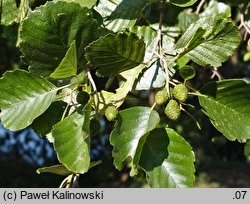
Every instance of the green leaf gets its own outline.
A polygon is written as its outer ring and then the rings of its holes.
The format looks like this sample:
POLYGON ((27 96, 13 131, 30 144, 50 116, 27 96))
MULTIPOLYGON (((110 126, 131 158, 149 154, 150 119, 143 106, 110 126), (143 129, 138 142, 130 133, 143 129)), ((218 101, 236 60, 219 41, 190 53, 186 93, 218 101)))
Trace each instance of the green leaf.
POLYGON ((88 171, 90 164, 90 157, 88 137, 88 132, 84 131, 83 128, 84 124, 90 119, 86 117, 86 114, 80 114, 76 112, 71 115, 67 117, 63 120, 53 126, 52 133, 54 140, 54 147, 57 153, 58 158, 60 162, 64 165, 71 171, 75 173, 84 173, 88 171))
POLYGON ((180 39, 176 42, 176 48, 181 54, 181 56, 185 55, 196 63, 202 66, 210 65, 214 67, 220 67, 222 63, 226 61, 233 53, 239 44, 241 40, 240 34, 237 27, 234 23, 222 18, 220 17, 212 17, 202 18, 198 21, 190 26, 180 39))
POLYGON ((89 45, 86 49, 86 57, 91 65, 97 68, 98 74, 105 76, 113 76, 121 72, 132 68, 140 64, 143 60, 145 52, 145 43, 134 34, 130 34, 128 35, 124 33, 120 33, 116 35, 110 34, 99 39, 100 40, 95 41, 89 45))
POLYGON ((146 137, 148 133, 156 127, 160 120, 159 116, 157 112, 148 107, 142 107, 134 107, 120 111, 119 113, 117 123, 116 121, 114 129, 111 133, 110 138, 110 142, 113 147, 112 155, 114 159, 114 164, 117 169, 121 170, 126 160, 129 161, 129 165, 132 167, 130 174, 132 176, 136 174, 141 151, 146 137))
POLYGON ((191 59, 187 58, 185 55, 179 58, 178 59, 176 63, 177 69, 180 69, 186 65, 190 60, 191 59))
POLYGON ((78 64, 85 64, 86 60, 84 58, 84 49, 91 41, 98 39, 101 34, 103 34, 103 28, 100 27, 97 21, 92 17, 92 13, 89 9, 81 7, 78 3, 68 3, 59 1, 58 3, 48 2, 44 5, 37 8, 26 17, 22 24, 20 34, 20 48, 24 56, 25 61, 29 64, 29 68, 32 72, 42 76, 49 76, 61 62, 70 46, 75 39, 78 64))
POLYGON ((134 26, 143 9, 147 4, 147 0, 99 0, 99 4, 95 7, 95 10, 99 12, 105 21, 104 22, 105 26, 109 29, 115 32, 119 31, 124 30, 127 28, 130 28, 134 26))
POLYGON ((228 5, 221 2, 218 2, 214 0, 211 0, 208 5, 205 9, 200 15, 202 17, 215 16, 213 17, 220 15, 222 17, 227 18, 231 17, 231 7, 228 5))
POLYGON ((223 2, 230 5, 237 6, 238 6, 247 2, 246 0, 220 0, 218 1, 223 2))
POLYGON ((192 5, 198 1, 196 0, 170 0, 170 4, 171 3, 177 6, 182 7, 188 7, 192 5))
MULTIPOLYGON (((155 48, 155 44, 157 40, 157 33, 152 27, 148 26, 135 26, 129 29, 130 32, 135 34, 141 39, 145 42, 145 49, 146 47, 145 53, 144 62, 147 63, 152 59, 153 52, 155 48)), ((162 37, 163 39, 163 43, 162 48, 166 50, 173 50, 174 48, 174 42, 173 38, 168 37, 167 35, 163 35, 162 37)), ((169 54, 173 54, 175 53, 169 52, 167 53, 169 54)))
POLYGON ((52 0, 55 2, 62 1, 70 3, 72 2, 80 4, 80 6, 89 8, 89 9, 91 8, 96 4, 97 0, 52 0))
POLYGON ((130 32, 136 34, 138 38, 142 39, 144 41, 145 45, 145 51, 144 62, 148 62, 152 57, 152 53, 154 48, 156 37, 157 39, 157 34, 155 30, 152 28, 148 26, 141 26, 143 27, 138 26, 134 26, 129 29, 130 32))
POLYGON ((147 138, 143 148, 141 156, 140 165, 146 172, 147 180, 151 187, 160 188, 177 188, 192 187, 195 178, 194 173, 195 172, 194 165, 195 158, 191 146, 179 135, 172 129, 168 128, 165 129, 161 128, 160 129, 156 129, 150 132, 147 138))
POLYGON ((185 10, 179 14, 178 17, 178 25, 181 30, 185 32, 192 23, 194 23, 199 20, 199 15, 195 13, 190 13, 189 11, 185 10))
POLYGON ((195 71, 193 67, 191 66, 185 65, 187 66, 183 66, 179 71, 180 76, 185 80, 189 80, 195 77, 195 71))
POLYGON ((94 118, 93 117, 90 121, 90 136, 94 136, 98 134, 99 133, 100 133, 102 126, 101 128, 101 124, 99 120, 100 119, 94 118))
POLYGON ((17 22, 18 18, 18 10, 16 2, 16 0, 2 0, 1 8, 0 16, 1 14, 1 21, 0 23, 7 26, 13 24, 11 23, 17 22))
POLYGON ((52 103, 44 113, 35 119, 31 125, 32 129, 40 136, 45 136, 52 131, 52 126, 59 122, 61 119, 65 110, 67 103, 66 103, 62 101, 56 101, 52 103))
MULTIPOLYGON (((39 168, 35 171, 39 174, 44 173, 51 173, 59 175, 65 176, 75 173, 71 171, 70 171, 63 165, 54 165, 52 166, 39 168)), ((93 161, 95 162, 91 162, 90 167, 91 168, 92 168, 102 163, 101 161, 93 161)))
POLYGON ((98 95, 99 95, 99 104, 98 108, 104 115, 104 111, 105 107, 109 104, 112 104, 118 108, 119 107, 122 105, 127 95, 130 91, 132 91, 135 81, 137 78, 140 72, 144 69, 144 65, 140 65, 134 68, 123 72, 119 74, 124 80, 122 80, 119 84, 119 88, 115 90, 117 91, 115 93, 102 90, 98 95))
POLYGON ((224 80, 217 82, 211 82, 206 85, 200 90, 199 101, 205 113, 210 119, 212 123, 224 136, 230 140, 237 140, 241 142, 246 142, 246 140, 250 138, 250 85, 242 80, 224 80))
POLYGON ((1 121, 5 127, 11 130, 19 130, 24 128, 30 125, 33 121, 36 118, 46 111, 46 110, 53 101, 55 99, 58 88, 44 78, 41 78, 25 71, 17 70, 15 71, 6 72, 0 80, 0 94, 1 92, 0 101, 0 107, 1 111, 0 115, 1 121))
POLYGON ((74 173, 70 171, 63 165, 52 165, 54 166, 44 167, 40 168, 35 171, 39 174, 44 173, 51 173, 59 175, 66 176, 71 174, 74 173))
POLYGON ((136 90, 149 90, 151 89, 163 87, 165 84, 167 75, 166 74, 162 69, 162 67, 160 61, 161 60, 157 60, 153 63, 152 63, 150 67, 148 68, 143 72, 141 74, 138 79, 138 81, 136 85, 136 90))
MULTIPOLYGON (((137 81, 136 88, 136 90, 148 90, 153 88, 157 88, 161 87, 165 85, 166 78, 166 74, 163 70, 161 65, 159 62, 159 60, 155 60, 152 64, 147 67, 145 65, 145 68, 140 75, 137 81)), ((152 61, 153 52, 155 48, 155 44, 157 39, 157 35, 156 31, 152 28, 148 26, 136 26, 132 28, 129 31, 135 34, 141 39, 145 42, 146 47, 144 59, 144 63, 149 63, 147 62, 152 61)), ((174 45, 173 40, 169 37, 165 35, 163 35, 163 43, 162 48, 165 50, 172 50, 174 49, 174 45)), ((173 76, 172 70, 170 65, 168 66, 169 76, 173 76)), ((170 54, 174 55, 176 53, 168 52, 168 54, 170 54)))
POLYGON ((247 159, 250 159, 250 140, 247 140, 247 141, 244 146, 244 154, 247 159))
POLYGON ((21 0, 19 8, 18 18, 18 22, 19 22, 21 23, 26 16, 29 10, 29 0, 21 0))
POLYGON ((64 57, 59 65, 55 70, 50 76, 51 77, 56 79, 60 79, 67 78, 73 76, 75 76, 77 73, 77 57, 75 39, 71 44, 67 52, 66 53, 65 57, 64 57))

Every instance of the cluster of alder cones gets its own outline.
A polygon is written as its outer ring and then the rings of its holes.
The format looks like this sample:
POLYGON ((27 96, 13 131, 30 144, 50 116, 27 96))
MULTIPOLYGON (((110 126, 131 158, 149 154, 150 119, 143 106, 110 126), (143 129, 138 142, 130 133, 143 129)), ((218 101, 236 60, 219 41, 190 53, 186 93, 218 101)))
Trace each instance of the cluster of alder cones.
MULTIPOLYGON (((161 105, 167 104, 165 108, 164 112, 170 120, 177 120, 179 117, 181 113, 181 104, 179 103, 182 103, 186 101, 188 97, 188 90, 184 84, 178 84, 172 89, 170 89, 170 93, 167 92, 166 88, 164 88, 158 91, 155 96, 155 100, 156 104, 161 105)), ((106 118, 110 121, 114 121, 117 117, 118 111, 116 107, 112 105, 111 105, 106 108, 105 113, 106 118)), ((90 96, 86 97, 87 93, 85 92, 80 92, 77 96, 77 101, 82 104, 86 104, 89 98, 89 97, 90 96), (85 100, 83 102, 83 99, 87 99, 85 100)))
POLYGON ((181 113, 181 104, 179 103, 182 103, 186 101, 188 97, 188 90, 184 84, 178 84, 172 89, 170 89, 170 93, 167 92, 166 88, 164 88, 156 93, 155 98, 155 100, 156 104, 161 105, 167 104, 165 108, 164 112, 170 120, 177 120, 179 117, 181 113))

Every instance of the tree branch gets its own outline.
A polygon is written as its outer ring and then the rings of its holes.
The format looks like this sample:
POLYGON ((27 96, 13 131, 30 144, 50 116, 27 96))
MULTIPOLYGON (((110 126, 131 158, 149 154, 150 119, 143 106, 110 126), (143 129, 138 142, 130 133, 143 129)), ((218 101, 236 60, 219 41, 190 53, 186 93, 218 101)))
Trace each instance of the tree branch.
POLYGON ((197 7, 196 12, 196 14, 199 14, 200 11, 205 2, 205 0, 201 0, 197 7))
POLYGON ((212 69, 213 75, 212 73, 211 79, 212 79, 216 76, 220 82, 223 78, 221 74, 220 74, 217 68, 213 68, 215 69, 212 69))
POLYGON ((242 12, 240 15, 240 25, 238 27, 240 30, 243 26, 246 32, 245 35, 244 40, 246 40, 247 33, 248 34, 250 34, 250 28, 245 24, 244 15, 242 12))
POLYGON ((96 100, 94 100, 94 103, 95 107, 97 113, 98 111, 99 103, 99 99, 96 85, 93 79, 89 68, 87 68, 87 75, 93 89, 93 93, 96 100))

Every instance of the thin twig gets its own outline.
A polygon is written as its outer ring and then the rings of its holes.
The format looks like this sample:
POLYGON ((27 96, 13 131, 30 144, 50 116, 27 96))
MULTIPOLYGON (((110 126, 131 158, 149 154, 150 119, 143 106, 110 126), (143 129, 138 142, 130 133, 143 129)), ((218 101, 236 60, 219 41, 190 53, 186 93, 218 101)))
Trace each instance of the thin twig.
POLYGON ((1 0, 0 7, 0 25, 2 22, 2 12, 3 0, 1 0))
POLYGON ((191 116, 191 118, 196 124, 199 130, 201 130, 201 127, 199 123, 196 118, 182 107, 181 106, 181 110, 185 112, 190 118, 191 116))
POLYGON ((201 0, 198 6, 197 5, 196 14, 200 14, 199 13, 202 7, 205 2, 205 0, 201 0))
MULTIPOLYGON (((159 21, 158 34, 157 38, 158 42, 159 53, 158 57, 160 58, 162 65, 163 69, 165 70, 166 76, 166 87, 165 85, 168 94, 170 93, 169 86, 169 81, 170 79, 168 70, 167 65, 168 65, 164 57, 164 53, 162 49, 162 28, 164 15, 165 7, 165 1, 163 0, 161 0, 160 5, 160 16, 159 21)), ((154 50, 154 53, 157 53, 156 50, 154 50)))
POLYGON ((94 81, 89 68, 87 68, 87 72, 88 78, 90 82, 93 89, 93 93, 96 99, 95 101, 94 99, 94 103, 95 107, 97 113, 98 112, 99 104, 99 99, 96 85, 94 81))
POLYGON ((167 66, 167 63, 164 57, 160 54, 156 52, 155 51, 155 55, 156 55, 160 58, 162 65, 162 66, 165 71, 166 75, 166 88, 168 95, 170 92, 169 87, 169 83, 170 79, 167 66))
POLYGON ((216 76, 220 82, 223 78, 221 74, 220 74, 217 68, 213 68, 215 69, 212 69, 213 75, 212 73, 211 79, 212 79, 216 76))
POLYGON ((240 30, 243 26, 246 32, 244 38, 245 41, 248 33, 249 35, 250 33, 250 28, 245 24, 244 15, 242 12, 240 15, 240 25, 238 27, 240 30))
POLYGON ((157 33, 157 37, 154 44, 153 48, 152 55, 150 58, 149 62, 147 62, 147 64, 151 62, 155 54, 155 52, 159 52, 157 50, 157 48, 159 48, 158 50, 161 49, 161 45, 162 33, 162 28, 164 13, 164 5, 165 1, 163 0, 161 0, 160 5, 160 11, 159 24, 157 33))
POLYGON ((62 116, 61 121, 65 118, 66 114, 67 113, 70 106, 70 103, 68 103, 64 111, 62 116))
POLYGON ((78 88, 76 87, 72 90, 71 91, 69 95, 70 99, 70 100, 65 109, 62 116, 61 120, 63 120, 64 119, 69 108, 72 103, 74 105, 72 97, 72 93, 78 88))
POLYGON ((156 105, 156 101, 151 108, 151 112, 155 107, 156 105))

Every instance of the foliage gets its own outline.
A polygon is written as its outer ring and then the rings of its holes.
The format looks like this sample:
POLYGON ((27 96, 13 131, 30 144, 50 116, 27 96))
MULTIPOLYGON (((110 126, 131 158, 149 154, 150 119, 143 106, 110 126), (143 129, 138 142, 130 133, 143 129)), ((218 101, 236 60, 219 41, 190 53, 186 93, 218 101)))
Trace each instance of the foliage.
MULTIPOLYGON (((239 28, 249 33, 249 4, 239 1, 237 12, 241 18, 232 18, 231 9, 233 1, 211 1, 184 0, 90 0, 86 1, 70 0, 57 0, 44 2, 44 4, 36 7, 36 3, 23 0, 18 4, 13 0, 1 0, 1 27, 17 25, 18 29, 16 45, 22 54, 22 60, 26 65, 5 73, 0 80, 0 119, 5 128, 15 131, 31 126, 41 137, 45 136, 53 144, 60 164, 38 169, 38 173, 49 172, 69 176, 65 179, 71 183, 79 174, 83 174, 101 162, 91 160, 90 153, 91 149, 90 144, 99 127, 98 118, 103 116, 115 123, 110 134, 110 143, 113 149, 112 154, 114 166, 121 171, 125 166, 131 168, 129 176, 135 176, 141 171, 145 173, 148 184, 152 187, 192 187, 195 179, 195 157, 192 147, 185 138, 178 134, 175 126, 185 111, 193 121, 195 117, 187 111, 191 107, 199 113, 200 106, 211 122, 227 139, 246 143, 245 154, 249 158, 250 122, 250 84, 240 79, 221 80, 219 69, 233 55, 240 44, 246 42, 241 37, 239 28), (136 91, 141 91, 149 97, 157 92, 154 102, 126 107, 123 103, 136 91), (192 87, 192 80, 198 78, 201 69, 210 69, 219 80, 210 82, 201 87, 192 87), (165 20, 170 7, 176 14, 174 25, 165 20), (108 87, 113 81, 117 81, 117 87, 113 93, 108 87), (158 10, 159 20, 155 21, 154 8, 158 10), (199 106, 192 101, 193 97, 197 97, 199 106), (105 85, 100 86, 98 81, 104 81, 105 85), (235 26, 240 20, 240 27, 235 26)), ((243 60, 247 61, 250 46, 243 60)))

